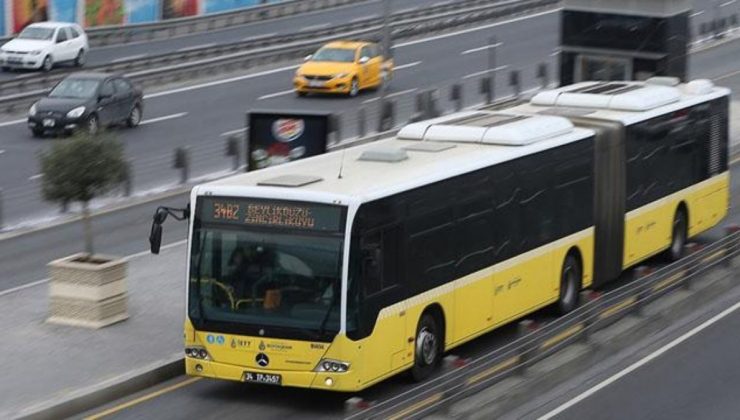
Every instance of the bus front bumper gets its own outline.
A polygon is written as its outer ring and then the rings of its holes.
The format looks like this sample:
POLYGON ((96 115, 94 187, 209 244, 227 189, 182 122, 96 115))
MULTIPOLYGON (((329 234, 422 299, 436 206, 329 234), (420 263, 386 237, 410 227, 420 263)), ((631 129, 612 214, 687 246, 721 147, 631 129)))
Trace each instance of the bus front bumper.
POLYGON ((241 366, 191 358, 186 356, 186 375, 241 382, 247 382, 247 372, 254 374, 257 373, 265 375, 280 375, 280 386, 321 389, 342 392, 355 391, 360 389, 356 380, 353 381, 352 371, 339 373, 329 372, 299 371, 271 370, 249 368, 241 366))

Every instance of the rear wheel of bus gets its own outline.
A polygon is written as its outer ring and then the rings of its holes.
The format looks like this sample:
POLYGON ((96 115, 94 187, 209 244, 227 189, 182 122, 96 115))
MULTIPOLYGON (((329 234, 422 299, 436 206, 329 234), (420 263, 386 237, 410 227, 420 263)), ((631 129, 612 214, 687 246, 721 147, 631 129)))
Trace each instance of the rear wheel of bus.
POLYGON ((582 280, 582 269, 579 261, 573 253, 569 253, 564 262, 561 273, 561 279, 559 297, 557 304, 557 312, 562 315, 570 312, 578 306, 579 296, 582 280))
POLYGON ((439 320, 428 311, 422 315, 417 328, 414 347, 415 352, 414 357, 414 364, 411 371, 412 378, 416 381, 421 381, 429 377, 440 364, 443 346, 443 337, 441 331, 441 324, 439 320))

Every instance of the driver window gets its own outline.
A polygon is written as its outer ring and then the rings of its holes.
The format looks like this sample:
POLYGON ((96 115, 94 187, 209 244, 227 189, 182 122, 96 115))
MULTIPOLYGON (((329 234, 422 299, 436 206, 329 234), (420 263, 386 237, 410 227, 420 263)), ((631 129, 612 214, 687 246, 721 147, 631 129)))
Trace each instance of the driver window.
POLYGON ((108 80, 103 85, 101 89, 101 95, 109 96, 113 96, 115 92, 115 90, 112 81, 108 80))
POLYGON ((67 41, 68 39, 67 33, 65 29, 66 28, 59 28, 57 32, 57 43, 61 43, 67 41))
POLYGON ((360 50, 360 54, 359 58, 362 59, 362 57, 365 57, 372 58, 369 48, 366 46, 360 50))

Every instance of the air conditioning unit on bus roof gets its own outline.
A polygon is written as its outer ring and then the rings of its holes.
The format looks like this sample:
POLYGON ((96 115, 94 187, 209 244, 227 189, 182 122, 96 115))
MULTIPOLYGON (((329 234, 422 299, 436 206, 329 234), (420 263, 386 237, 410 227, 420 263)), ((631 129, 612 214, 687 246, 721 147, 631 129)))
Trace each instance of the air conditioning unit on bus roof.
POLYGON ((554 107, 577 107, 624 111, 646 111, 670 104, 681 100, 681 90, 676 87, 656 82, 649 83, 643 82, 623 82, 584 82, 558 89, 542 92, 534 96, 531 100, 531 104, 536 105, 554 107))
POLYGON ((439 118, 410 124, 406 126, 398 133, 397 138, 401 140, 414 140, 461 143, 473 143, 493 145, 516 146, 522 146, 571 133, 574 128, 573 124, 565 118, 554 116, 528 116, 486 112, 468 112, 470 113, 453 114, 445 118, 439 118))

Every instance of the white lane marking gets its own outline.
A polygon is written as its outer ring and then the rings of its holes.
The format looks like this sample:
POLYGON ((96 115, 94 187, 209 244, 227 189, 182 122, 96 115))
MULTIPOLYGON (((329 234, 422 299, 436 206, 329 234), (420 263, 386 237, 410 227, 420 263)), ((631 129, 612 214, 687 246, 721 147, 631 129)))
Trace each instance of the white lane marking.
POLYGON ((147 53, 141 53, 143 54, 139 54, 128 56, 117 58, 111 61, 112 63, 116 63, 125 61, 132 60, 144 57, 148 55, 147 53))
POLYGON ((451 3, 450 1, 442 1, 440 2, 434 3, 429 7, 432 8, 447 5, 451 3))
POLYGON ((507 24, 538 17, 560 12, 563 8, 557 8, 552 10, 510 19, 493 23, 486 25, 443 34, 397 44, 392 47, 395 48, 399 48, 406 47, 437 40, 469 33, 483 30, 507 24))
POLYGON ((14 120, 6 122, 0 123, 0 127, 11 126, 9 125, 14 125, 27 122, 27 119, 21 119, 17 120, 14 120))
POLYGON ((364 16, 351 19, 349 22, 352 23, 363 21, 367 19, 374 19, 380 17, 378 14, 372 14, 368 16, 364 16))
POLYGON ((704 9, 699 11, 695 12, 690 15, 689 17, 692 18, 699 16, 705 13, 704 9))
POLYGON ((39 179, 43 177, 44 176, 43 173, 39 173, 41 174, 36 174, 29 177, 28 180, 30 181, 34 181, 39 179))
POLYGON ((199 89, 235 82, 277 73, 297 69, 300 65, 292 65, 289 66, 273 69, 251 74, 220 80, 195 85, 144 95, 145 99, 153 98, 199 89))
POLYGON ((615 374, 593 387, 544 415, 537 420, 548 420, 570 408, 604 388, 648 363, 680 344, 722 319, 736 311, 740 306, 740 301, 735 304, 667 344, 621 371, 615 374))
POLYGON ((5 150, 0 149, 0 155, 4 154, 5 152, 5 150))
POLYGON ((182 52, 204 48, 210 47, 215 45, 215 43, 207 43, 205 44, 201 44, 193 46, 184 47, 177 50, 178 52, 182 52))
POLYGON ((139 125, 144 125, 151 124, 167 120, 179 118, 183 117, 189 114, 187 113, 189 112, 183 112, 175 114, 154 118, 150 119, 141 121, 139 125))
POLYGON ((555 57, 559 56, 562 52, 560 49, 556 49, 556 50, 551 53, 550 52, 550 57, 555 57))
MULTIPOLYGON (((413 89, 409 89, 389 94, 386 95, 385 98, 390 98, 403 95, 408 93, 412 93, 418 90, 418 88, 411 88, 413 89)), ((371 103, 380 99, 379 97, 374 97, 376 98, 371 98, 361 102, 364 104, 368 104, 371 103)))
POLYGON ((278 33, 274 32, 273 33, 261 34, 257 36, 253 35, 248 36, 243 38, 242 40, 245 41, 250 41, 256 39, 266 38, 271 37, 278 35, 278 33))
POLYGON ((306 26, 302 28, 301 27, 301 31, 308 31, 312 30, 325 28, 329 26, 331 24, 327 22, 328 23, 324 23, 306 26))
POLYGON ((36 286, 38 285, 47 283, 50 280, 47 278, 48 279, 43 279, 12 288, 1 291, 0 292, 0 297, 5 295, 8 294, 19 291, 36 286))
MULTIPOLYGON (((463 76, 463 79, 468 79, 488 74, 492 71, 486 70, 482 70, 484 71, 480 71, 463 76)), ((504 70, 508 68, 508 65, 502 65, 504 66, 499 66, 493 69, 493 72, 498 72, 504 70)))
POLYGON ((246 128, 241 128, 239 129, 233 130, 225 132, 220 134, 220 136, 224 137, 242 133, 246 131, 246 128))
POLYGON ((737 1, 735 0, 731 0, 726 2, 725 2, 721 4, 720 3, 720 7, 725 7, 733 4, 737 1))
POLYGON ((501 46, 504 44, 501 42, 499 42, 495 44, 491 44, 480 47, 475 48, 463 51, 459 54, 464 55, 465 55, 478 52, 491 50, 489 49, 494 48, 496 48, 501 46))
POLYGON ((400 65, 395 67, 394 70, 401 70, 409 68, 414 67, 422 63, 424 61, 415 61, 417 62, 407 63, 409 64, 400 65))
POLYGON ((258 100, 262 100, 276 97, 290 94, 294 93, 294 89, 289 89, 291 90, 282 91, 270 94, 268 94, 258 97, 258 100))
POLYGON ((412 7, 401 9, 395 12, 395 14, 401 14, 409 12, 414 11, 419 7, 417 5, 416 7, 412 7))
MULTIPOLYGON (((47 283, 50 279, 46 278, 12 288, 0 291, 0 297, 19 291, 47 283)), ((178 246, 187 243, 186 239, 180 240, 163 246, 159 249, 164 250, 178 246)), ((150 251, 146 250, 129 255, 124 257, 125 260, 129 261, 134 258, 144 256, 150 253, 150 251)))

